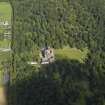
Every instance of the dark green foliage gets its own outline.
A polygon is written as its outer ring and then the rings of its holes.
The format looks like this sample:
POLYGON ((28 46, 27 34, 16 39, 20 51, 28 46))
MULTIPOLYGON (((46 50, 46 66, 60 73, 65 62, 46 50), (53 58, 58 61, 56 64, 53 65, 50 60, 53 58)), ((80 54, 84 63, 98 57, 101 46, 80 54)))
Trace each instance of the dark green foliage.
POLYGON ((20 105, 36 105, 34 104, 41 105, 66 105, 64 104, 71 105, 103 105, 104 101, 104 97, 105 91, 104 92, 105 82, 104 84, 105 75, 103 74, 98 73, 86 64, 80 64, 80 63, 76 61, 72 61, 65 59, 67 60, 57 61, 50 65, 43 66, 41 67, 39 72, 35 72, 34 68, 27 66, 27 69, 28 71, 25 70, 25 76, 23 73, 20 75, 24 75, 26 78, 21 77, 17 77, 18 81, 16 81, 16 83, 10 87, 11 89, 10 93, 11 93, 14 95, 10 97, 9 101, 13 101, 14 97, 16 101, 13 103, 11 104, 20 105), (15 93, 12 92, 14 88, 15 87, 16 87, 15 93), (28 72, 28 76, 27 74, 28 72))
POLYGON ((30 58, 32 59, 34 54, 33 49, 33 48, 42 47, 46 45, 46 44, 51 46, 55 48, 60 48, 64 46, 68 45, 71 47, 76 47, 81 49, 85 47, 88 47, 91 51, 95 52, 96 50, 101 49, 102 45, 104 48, 104 38, 102 38, 104 33, 104 2, 103 0, 97 1, 99 0, 94 0, 94 2, 89 0, 80 0, 76 1, 70 0, 55 0, 57 1, 51 0, 43 0, 45 1, 39 0, 19 0, 21 1, 15 0, 10 0, 10 2, 13 8, 14 23, 13 32, 14 35, 13 40, 12 46, 14 50, 15 54, 14 56, 19 57, 20 61, 17 60, 17 62, 21 62, 23 58, 26 62, 30 58))
MULTIPOLYGON (((65 45, 69 45, 73 47, 80 47, 78 48, 89 46, 89 42, 96 44, 95 39, 98 33, 99 36, 100 32, 98 32, 98 30, 100 27, 97 23, 97 21, 93 15, 89 10, 88 11, 86 6, 85 9, 83 4, 83 6, 79 3, 76 1, 69 1, 65 0, 57 1, 52 1, 48 0, 44 1, 37 0, 31 1, 29 0, 25 1, 23 0, 19 2, 14 2, 13 6, 14 5, 16 5, 14 9, 15 14, 14 14, 16 17, 14 22, 15 26, 15 31, 14 29, 16 39, 15 44, 16 42, 16 49, 17 49, 19 53, 25 51, 29 50, 30 46, 32 46, 32 43, 36 44, 36 45, 41 47, 45 45, 47 42, 47 44, 57 48, 62 47, 65 45), (17 10, 18 8, 18 12, 17 10), (18 39, 19 37, 19 41, 18 39)), ((92 44, 90 45, 91 47, 92 45, 92 44)))
POLYGON ((15 102, 14 105, 75 105, 105 105, 105 82, 104 84, 105 76, 105 34, 104 36, 105 30, 105 0, 9 0, 13 8, 13 36, 12 42, 13 54, 13 61, 14 71, 12 71, 15 81, 14 84, 11 84, 11 93, 13 93, 12 99, 9 100, 15 102), (87 46, 90 51, 89 55, 84 64, 80 64, 79 62, 65 60, 59 61, 54 64, 39 68, 31 67, 27 64, 27 60, 33 59, 34 51, 38 49, 38 47, 42 47, 47 44, 55 48, 61 48, 64 46, 68 45, 71 47, 76 47, 81 49, 87 46))

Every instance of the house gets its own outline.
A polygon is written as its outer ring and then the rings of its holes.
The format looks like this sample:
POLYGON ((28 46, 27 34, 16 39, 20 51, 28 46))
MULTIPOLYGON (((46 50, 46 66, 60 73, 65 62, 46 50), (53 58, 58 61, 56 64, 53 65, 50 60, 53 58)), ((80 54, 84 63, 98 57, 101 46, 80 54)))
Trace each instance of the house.
POLYGON ((5 21, 4 24, 4 26, 8 26, 9 25, 8 21, 5 21))
MULTIPOLYGON (((46 48, 42 48, 40 51, 40 55, 39 53, 40 57, 40 64, 45 65, 45 64, 49 64, 55 61, 54 54, 54 53, 53 49, 49 47, 44 47, 46 48)), ((34 61, 29 62, 31 61, 26 62, 30 65, 38 65, 38 62, 34 61)))
POLYGON ((11 39, 12 35, 12 33, 8 31, 9 32, 4 32, 4 38, 7 39, 11 39))
POLYGON ((48 47, 44 48, 42 48, 40 52, 40 56, 41 64, 48 64, 54 62, 54 52, 52 48, 48 47))
POLYGON ((0 21, 0 26, 9 26, 9 22, 7 21, 0 21))

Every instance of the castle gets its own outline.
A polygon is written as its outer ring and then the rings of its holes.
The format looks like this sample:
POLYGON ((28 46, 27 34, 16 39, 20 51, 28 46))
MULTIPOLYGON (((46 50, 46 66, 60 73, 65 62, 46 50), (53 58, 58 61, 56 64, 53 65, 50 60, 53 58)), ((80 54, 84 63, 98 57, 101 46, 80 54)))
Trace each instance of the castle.
POLYGON ((48 64, 54 62, 54 58, 55 60, 54 56, 54 52, 52 48, 48 47, 44 48, 42 48, 40 54, 41 64, 48 64))

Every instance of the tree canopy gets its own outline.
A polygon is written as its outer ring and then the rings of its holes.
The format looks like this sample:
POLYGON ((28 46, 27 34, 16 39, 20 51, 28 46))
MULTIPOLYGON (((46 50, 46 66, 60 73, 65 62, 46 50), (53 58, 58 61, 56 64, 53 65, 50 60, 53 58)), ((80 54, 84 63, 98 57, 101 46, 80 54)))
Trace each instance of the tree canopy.
POLYGON ((104 36, 105 30, 105 0, 9 0, 12 6, 13 12, 13 35, 12 40, 13 60, 13 64, 15 68, 13 72, 12 78, 15 82, 12 87, 15 93, 15 104, 18 105, 36 105, 34 104, 41 105, 78 105, 105 105, 105 85, 104 81, 105 77, 105 34, 104 36), (88 57, 84 62, 86 63, 82 64, 76 61, 71 61, 67 60, 58 61, 55 63, 46 67, 39 68, 31 67, 25 62, 30 59, 29 58, 33 56, 33 49, 37 50, 37 49, 46 45, 46 44, 51 46, 54 48, 61 48, 65 46, 75 47, 81 49, 85 47, 89 48, 90 54, 89 52, 88 57), (35 73, 38 69, 39 73, 35 73))

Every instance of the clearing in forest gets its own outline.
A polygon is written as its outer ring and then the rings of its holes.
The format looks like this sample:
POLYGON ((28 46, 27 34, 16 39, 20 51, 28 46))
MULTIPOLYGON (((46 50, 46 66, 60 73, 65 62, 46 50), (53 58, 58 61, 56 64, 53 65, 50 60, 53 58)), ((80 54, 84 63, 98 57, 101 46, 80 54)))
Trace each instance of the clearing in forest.
POLYGON ((10 60, 10 49, 9 51, 11 44, 11 22, 12 10, 11 5, 7 2, 0 2, 0 84, 2 84, 3 72, 3 65, 9 58, 10 60))
POLYGON ((69 47, 65 48, 67 47, 60 49, 55 49, 54 54, 55 52, 55 58, 58 59, 66 59, 77 60, 81 62, 82 64, 84 60, 87 56, 88 50, 89 49, 85 48, 81 51, 80 49, 74 48, 67 48, 69 47))
MULTIPOLYGON (((81 50, 76 48, 64 47, 65 48, 53 49, 54 53, 54 59, 57 60, 62 60, 66 59, 69 60, 67 59, 71 60, 75 60, 81 62, 79 63, 84 63, 84 61, 87 57, 87 55, 89 52, 88 48, 84 48, 81 50)), ((37 62, 40 63, 39 61, 41 61, 42 60, 40 56, 38 56, 40 53, 40 51, 35 51, 36 56, 34 56, 34 58, 38 58, 38 61, 36 60, 34 63, 33 61, 28 64, 37 65, 37 62)), ((46 64, 46 62, 45 62, 42 64, 46 64)), ((48 57, 47 55, 46 57, 48 57)))
POLYGON ((0 2, 0 62, 6 59, 9 54, 7 53, 11 53, 5 50, 8 50, 10 48, 11 42, 11 38, 10 40, 11 34, 11 21, 12 9, 9 3, 7 2, 0 2))
POLYGON ((0 2, 0 20, 5 21, 9 21, 7 22, 11 23, 11 12, 12 12, 10 4, 7 2, 0 2))

